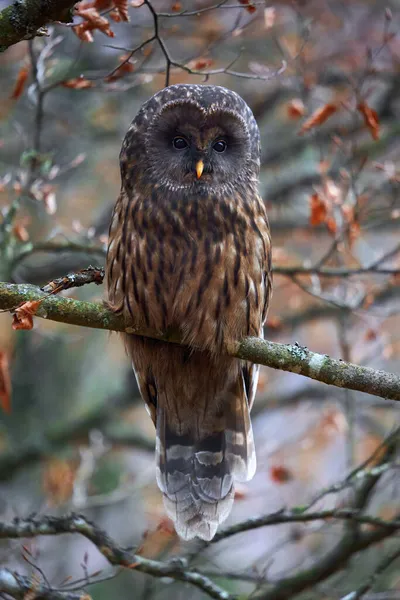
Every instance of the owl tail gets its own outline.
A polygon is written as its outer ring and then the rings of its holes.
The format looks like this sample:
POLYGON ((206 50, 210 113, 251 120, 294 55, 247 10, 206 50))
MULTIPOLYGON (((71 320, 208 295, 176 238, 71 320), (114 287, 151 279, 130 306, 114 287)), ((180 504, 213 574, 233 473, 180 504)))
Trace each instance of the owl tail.
POLYGON ((157 482, 163 493, 166 511, 174 522, 177 533, 186 540, 198 537, 208 541, 213 538, 220 523, 226 519, 231 510, 234 497, 234 480, 245 481, 251 479, 255 473, 256 463, 253 436, 246 393, 242 376, 233 388, 224 398, 214 404, 215 415, 210 417, 210 402, 205 415, 204 405, 200 406, 199 414, 193 414, 193 428, 180 434, 176 416, 169 417, 169 413, 160 402, 157 408, 157 440, 156 444, 157 482))

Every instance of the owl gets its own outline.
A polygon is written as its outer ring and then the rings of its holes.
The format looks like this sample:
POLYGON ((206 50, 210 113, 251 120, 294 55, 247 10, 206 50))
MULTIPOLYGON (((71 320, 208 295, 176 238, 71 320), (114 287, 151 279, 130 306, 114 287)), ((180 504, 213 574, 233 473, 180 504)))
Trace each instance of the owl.
POLYGON ((165 509, 174 522, 177 533, 186 540, 196 537, 211 541, 220 523, 229 515, 234 500, 234 482, 251 480, 257 467, 250 414, 258 380, 258 366, 227 355, 228 346, 246 336, 262 337, 271 291, 271 248, 269 227, 264 204, 257 191, 260 162, 260 135, 254 116, 245 101, 234 92, 219 86, 179 84, 162 89, 143 105, 126 134, 120 155, 121 189, 111 220, 107 262, 107 284, 110 305, 115 312, 123 314, 127 324, 154 335, 177 331, 182 344, 167 343, 148 337, 125 334, 125 340, 140 391, 156 429, 156 478, 164 499, 165 509))

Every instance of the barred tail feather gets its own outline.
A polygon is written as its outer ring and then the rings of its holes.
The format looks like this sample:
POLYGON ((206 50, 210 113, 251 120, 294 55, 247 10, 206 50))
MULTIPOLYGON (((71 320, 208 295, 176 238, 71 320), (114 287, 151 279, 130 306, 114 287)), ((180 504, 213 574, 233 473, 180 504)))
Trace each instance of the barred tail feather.
POLYGON ((246 481, 253 476, 256 465, 253 439, 246 394, 232 395, 230 401, 225 404, 222 416, 216 414, 216 426, 212 433, 201 434, 201 426, 180 434, 168 419, 167 411, 159 403, 157 409, 157 440, 156 444, 157 482, 163 494, 166 511, 175 524, 177 532, 183 539, 189 540, 195 537, 208 541, 214 537, 219 524, 225 520, 231 511, 234 497, 234 480, 246 481))

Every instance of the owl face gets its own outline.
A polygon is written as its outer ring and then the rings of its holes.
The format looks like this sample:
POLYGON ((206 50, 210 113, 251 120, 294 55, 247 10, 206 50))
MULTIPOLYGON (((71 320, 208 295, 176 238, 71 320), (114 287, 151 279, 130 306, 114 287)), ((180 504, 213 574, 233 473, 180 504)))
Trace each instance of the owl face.
POLYGON ((160 183, 178 187, 192 187, 216 186, 234 182, 241 173, 247 170, 250 153, 250 141, 249 134, 244 118, 229 109, 215 109, 205 110, 195 102, 189 100, 184 102, 172 102, 166 105, 155 119, 150 128, 146 137, 145 149, 150 168, 160 183))
POLYGON ((121 155, 121 167, 128 177, 132 158, 149 183, 165 187, 173 191, 192 191, 196 193, 214 193, 233 186, 238 180, 247 181, 257 178, 259 166, 259 131, 253 115, 244 100, 234 92, 218 86, 188 85, 173 85, 155 94, 141 109, 127 134, 121 155))

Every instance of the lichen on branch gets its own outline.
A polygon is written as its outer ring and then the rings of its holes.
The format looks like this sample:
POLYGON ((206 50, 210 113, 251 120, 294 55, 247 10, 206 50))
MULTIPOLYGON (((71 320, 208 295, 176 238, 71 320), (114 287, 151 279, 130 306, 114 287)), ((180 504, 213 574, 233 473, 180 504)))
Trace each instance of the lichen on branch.
MULTIPOLYGON (((259 338, 247 337, 226 349, 227 353, 238 358, 274 368, 299 374, 330 385, 367 393, 387 399, 400 401, 400 375, 357 365, 313 352, 297 344, 283 344, 270 342, 259 338)), ((180 343, 179 337, 176 332, 160 335, 151 330, 135 329, 130 325, 125 323, 123 316, 115 314, 103 304, 87 302, 44 294, 38 287, 27 284, 18 284, 0 283, 0 310, 13 310, 22 303, 30 301, 41 301, 35 316, 73 325, 130 333, 154 338, 169 342, 180 343)))
POLYGON ((43 27, 54 21, 71 22, 72 18, 71 11, 77 0, 16 0, 11 4, 0 12, 0 52, 5 51, 9 47, 23 40, 31 39, 37 35, 43 35, 43 27))

